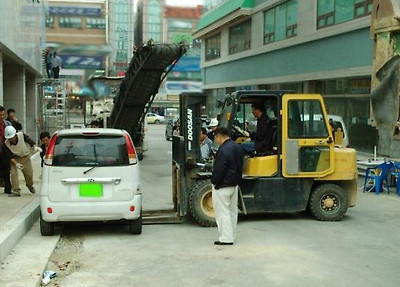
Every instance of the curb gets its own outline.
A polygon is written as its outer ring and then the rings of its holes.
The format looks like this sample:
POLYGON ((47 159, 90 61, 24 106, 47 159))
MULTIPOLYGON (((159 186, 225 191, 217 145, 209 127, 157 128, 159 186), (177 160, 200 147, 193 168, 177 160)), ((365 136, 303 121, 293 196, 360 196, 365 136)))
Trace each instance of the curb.
POLYGON ((39 206, 40 199, 38 196, 29 203, 17 214, 12 218, 4 225, 2 227, 0 231, 0 263, 2 263, 5 259, 24 236, 38 219, 40 211, 39 206))

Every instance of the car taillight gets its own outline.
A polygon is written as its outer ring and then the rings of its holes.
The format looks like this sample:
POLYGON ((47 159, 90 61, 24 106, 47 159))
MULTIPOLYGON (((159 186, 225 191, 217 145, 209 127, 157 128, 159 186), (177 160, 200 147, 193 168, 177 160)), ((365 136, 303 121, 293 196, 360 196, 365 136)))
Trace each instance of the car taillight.
POLYGON ((48 148, 47 148, 45 157, 44 162, 45 165, 51 166, 52 164, 54 153, 55 143, 56 145, 57 134, 54 134, 50 141, 48 148))
POLYGON ((128 135, 130 134, 124 134, 124 136, 126 143, 128 156, 130 165, 137 164, 137 161, 136 152, 134 147, 130 136, 128 135))

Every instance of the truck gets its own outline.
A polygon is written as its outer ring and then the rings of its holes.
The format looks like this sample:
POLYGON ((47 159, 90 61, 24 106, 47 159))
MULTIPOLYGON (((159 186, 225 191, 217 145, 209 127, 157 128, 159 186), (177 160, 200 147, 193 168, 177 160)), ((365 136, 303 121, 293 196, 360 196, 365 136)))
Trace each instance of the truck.
MULTIPOLYGON (((265 106, 274 131, 273 136, 274 148, 268 153, 244 157, 243 179, 239 189, 239 208, 243 214, 308 211, 317 219, 323 221, 334 221, 341 220, 349 208, 356 205, 357 193, 357 178, 356 153, 354 149, 336 145, 334 139, 322 96, 317 94, 296 94, 290 91, 275 91, 260 90, 256 91, 237 91, 226 96, 221 108, 219 126, 227 128, 231 133, 231 137, 238 143, 248 140, 244 134, 239 134, 233 126, 240 126, 244 129, 246 123, 254 120, 251 115, 251 104, 260 102, 265 106)), ((202 226, 208 227, 216 225, 212 201, 212 186, 210 180, 214 162, 201 160, 199 136, 200 130, 203 125, 202 109, 206 102, 206 96, 201 93, 182 93, 180 97, 180 135, 174 135, 172 142, 172 194, 173 208, 169 210, 152 210, 143 212, 143 223, 156 223, 181 222, 183 218, 190 215, 202 226)), ((186 51, 182 45, 155 44, 150 43, 138 49, 131 62, 126 76, 121 85, 110 119, 111 126, 127 130, 136 141, 140 124, 143 120, 161 82, 173 65, 186 51)))

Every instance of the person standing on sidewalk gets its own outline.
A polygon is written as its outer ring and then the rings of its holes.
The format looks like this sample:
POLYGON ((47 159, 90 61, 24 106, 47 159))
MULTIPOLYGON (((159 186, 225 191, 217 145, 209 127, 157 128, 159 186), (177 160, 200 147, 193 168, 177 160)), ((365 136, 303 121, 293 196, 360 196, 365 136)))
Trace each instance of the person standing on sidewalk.
POLYGON ((20 131, 22 130, 22 126, 20 122, 19 124, 17 117, 16 119, 16 113, 15 109, 11 108, 7 110, 7 116, 8 116, 6 120, 10 122, 14 128, 18 131, 20 131))
POLYGON ((21 190, 19 184, 18 169, 22 170, 25 179, 26 185, 31 193, 36 193, 33 184, 33 172, 31 160, 30 155, 31 150, 41 151, 39 147, 38 149, 35 144, 28 136, 21 132, 17 132, 13 126, 8 126, 5 130, 5 145, 9 150, 12 153, 11 158, 11 182, 13 193, 9 196, 20 196, 21 190))
POLYGON ((41 159, 41 167, 43 167, 44 163, 44 157, 46 153, 48 147, 51 139, 49 132, 42 132, 40 135, 40 139, 42 144, 41 145, 40 147, 41 149, 40 155, 41 159))
POLYGON ((4 193, 9 194, 11 194, 10 170, 10 163, 9 152, 8 154, 7 149, 5 146, 5 129, 7 126, 11 126, 11 123, 6 120, 4 120, 5 114, 5 110, 3 106, 0 106, 0 177, 3 181, 4 185, 4 193))
POLYGON ((215 141, 218 143, 219 147, 215 160, 211 179, 212 185, 212 199, 216 222, 218 227, 219 236, 219 240, 214 242, 215 245, 233 245, 235 239, 238 214, 238 186, 242 179, 243 163, 244 152, 241 147, 232 140, 231 140, 227 129, 223 127, 219 127, 214 131, 215 137, 215 141))

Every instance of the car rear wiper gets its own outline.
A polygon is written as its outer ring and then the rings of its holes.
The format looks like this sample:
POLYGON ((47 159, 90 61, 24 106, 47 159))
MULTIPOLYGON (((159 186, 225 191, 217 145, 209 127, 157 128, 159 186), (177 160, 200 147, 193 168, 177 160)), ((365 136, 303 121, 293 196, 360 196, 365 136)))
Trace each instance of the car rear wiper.
POLYGON ((98 167, 98 163, 96 162, 94 165, 87 170, 83 172, 83 174, 87 174, 88 173, 97 167, 98 167))

